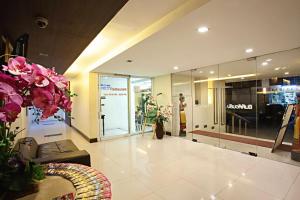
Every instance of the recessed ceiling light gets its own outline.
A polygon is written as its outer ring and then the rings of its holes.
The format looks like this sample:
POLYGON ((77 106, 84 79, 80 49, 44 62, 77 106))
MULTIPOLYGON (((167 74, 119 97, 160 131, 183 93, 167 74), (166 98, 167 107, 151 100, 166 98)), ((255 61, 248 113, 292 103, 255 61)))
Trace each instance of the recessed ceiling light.
POLYGON ((269 62, 273 60, 270 58, 265 60, 267 61, 265 62, 269 62))
POLYGON ((213 71, 208 72, 211 74, 212 74, 216 73, 213 71))
POLYGON ((253 51, 253 49, 251 48, 249 48, 244 51, 247 53, 252 53, 253 51))
POLYGON ((288 72, 283 73, 286 75, 287 75, 290 73, 288 72))
POLYGON ((174 70, 178 70, 180 68, 178 66, 174 66, 173 68, 174 70))
POLYGON ((264 62, 263 61, 262 66, 264 66, 268 65, 268 62, 264 62))
POLYGON ((226 75, 230 77, 231 77, 231 74, 226 75))
POLYGON ((277 71, 281 68, 279 67, 275 68, 275 70, 277 71))
POLYGON ((204 26, 202 27, 200 27, 197 29, 199 33, 204 33, 208 31, 208 27, 204 26))

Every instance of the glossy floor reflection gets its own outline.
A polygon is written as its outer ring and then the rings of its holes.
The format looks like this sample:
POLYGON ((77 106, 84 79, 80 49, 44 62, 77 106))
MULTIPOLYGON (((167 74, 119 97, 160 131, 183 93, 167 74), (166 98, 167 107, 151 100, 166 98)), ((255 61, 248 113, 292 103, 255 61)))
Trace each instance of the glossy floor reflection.
POLYGON ((110 180, 112 184, 113 200, 196 200, 207 199, 240 200, 271 200, 275 199, 300 200, 300 168, 296 166, 257 157, 253 157, 234 151, 219 148, 209 145, 201 143, 195 143, 188 140, 176 137, 166 137, 162 140, 151 140, 151 134, 140 135, 98 142, 90 144, 83 139, 77 132, 61 123, 59 123, 55 126, 37 126, 30 129, 30 135, 35 137, 40 143, 69 138, 81 149, 85 149, 91 154, 92 162, 92 166, 105 174, 110 180), (45 134, 50 134, 53 132, 63 132, 63 136, 44 137, 45 134))

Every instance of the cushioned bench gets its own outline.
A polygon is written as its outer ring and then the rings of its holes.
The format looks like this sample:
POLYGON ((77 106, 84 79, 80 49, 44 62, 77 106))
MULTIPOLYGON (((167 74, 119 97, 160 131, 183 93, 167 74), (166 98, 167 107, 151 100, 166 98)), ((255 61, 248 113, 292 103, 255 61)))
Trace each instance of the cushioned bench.
POLYGON ((38 145, 35 139, 31 137, 25 137, 27 138, 22 138, 18 140, 14 148, 15 151, 19 152, 22 159, 26 160, 30 160, 36 163, 43 164, 54 162, 60 162, 75 163, 90 166, 90 156, 88 152, 84 150, 79 150, 71 140, 64 140, 53 142, 38 145))

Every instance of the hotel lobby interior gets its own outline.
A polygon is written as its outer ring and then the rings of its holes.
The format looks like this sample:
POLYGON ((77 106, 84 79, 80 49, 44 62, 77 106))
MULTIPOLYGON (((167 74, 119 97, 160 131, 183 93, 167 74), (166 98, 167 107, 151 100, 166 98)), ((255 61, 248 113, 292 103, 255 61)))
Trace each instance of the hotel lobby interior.
POLYGON ((56 0, 47 1, 31 0, 5 0, 1 2, 0 29, 0 200, 60 200, 64 199, 105 200, 300 200, 300 0, 290 0, 108 0, 104 1, 56 0))

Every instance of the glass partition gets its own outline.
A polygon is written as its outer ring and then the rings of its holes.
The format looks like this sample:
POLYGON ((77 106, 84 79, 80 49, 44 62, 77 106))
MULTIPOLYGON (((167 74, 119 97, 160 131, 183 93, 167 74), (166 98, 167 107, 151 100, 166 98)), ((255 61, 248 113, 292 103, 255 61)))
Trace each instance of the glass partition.
POLYGON ((230 149, 247 153, 256 153, 256 146, 257 142, 256 137, 256 88, 257 84, 256 75, 256 63, 255 59, 246 59, 222 64, 219 65, 219 76, 220 104, 220 127, 221 137, 220 146, 224 148, 230 149))
POLYGON ((294 49, 236 61, 224 63, 217 65, 205 67, 201 67, 191 70, 172 74, 172 101, 174 106, 173 125, 173 135, 179 135, 200 142, 220 147, 273 159, 294 164, 296 163, 291 160, 291 151, 294 140, 294 118, 295 114, 293 110, 294 106, 297 102, 296 93, 300 91, 300 48, 294 49), (293 112, 287 113, 287 108, 292 109, 293 112), (285 127, 283 124, 284 120, 288 122, 285 127), (272 150, 273 146, 277 148, 272 150), (282 129, 284 126, 286 130, 282 129))
POLYGON ((206 143, 218 146, 220 145, 220 122, 219 115, 221 112, 218 101, 219 83, 218 79, 219 77, 219 66, 215 65, 194 70, 192 70, 192 83, 193 105, 193 139, 197 139, 197 141, 206 143))
POLYGON ((192 74, 191 70, 186 72, 182 72, 178 73, 172 75, 172 96, 173 114, 172 127, 172 131, 174 135, 178 135, 183 137, 188 135, 193 129, 193 113, 192 104, 193 106, 192 97, 192 89, 191 85, 192 79, 192 74))

